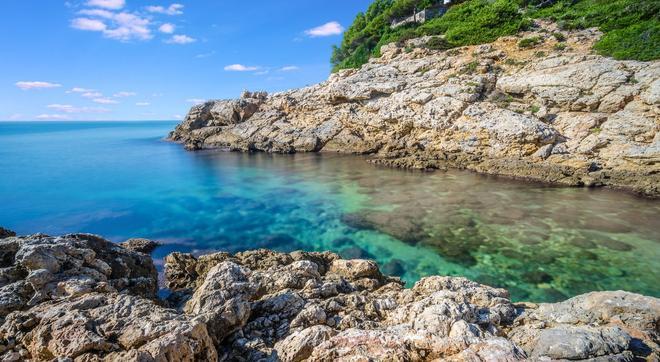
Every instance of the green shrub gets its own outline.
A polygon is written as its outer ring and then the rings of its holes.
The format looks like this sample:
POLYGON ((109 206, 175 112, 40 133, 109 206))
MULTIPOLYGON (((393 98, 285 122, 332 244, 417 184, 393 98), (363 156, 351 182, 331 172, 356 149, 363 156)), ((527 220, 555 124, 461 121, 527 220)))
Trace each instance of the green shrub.
POLYGON ((564 34, 557 32, 555 32, 551 35, 553 35, 555 39, 559 42, 564 42, 566 40, 566 36, 564 34))
POLYGON ((567 48, 566 44, 560 43, 558 43, 553 46, 553 47, 555 50, 560 51, 565 50, 567 48))
POLYGON ((452 48, 453 46, 447 41, 441 37, 437 36, 432 38, 424 44, 424 47, 428 49, 435 50, 447 50, 452 48))
POLYGON ((539 44, 543 42, 543 41, 540 36, 536 36, 532 37, 526 38, 520 40, 518 43, 518 47, 522 49, 527 48, 532 48, 539 44))
MULTIPOLYGON (((621 59, 651 60, 660 58, 660 0, 559 0, 550 6, 539 9, 531 5, 538 5, 540 0, 468 0, 450 7, 446 14, 422 24, 410 24, 394 29, 390 28, 391 20, 411 15, 415 9, 419 10, 435 4, 438 0, 374 0, 366 12, 357 15, 353 23, 345 32, 340 46, 334 47, 332 57, 333 71, 345 68, 354 68, 366 63, 371 56, 380 56, 380 46, 393 42, 401 43, 408 39, 426 35, 444 35, 444 42, 436 39, 428 48, 441 49, 486 43, 505 35, 510 35, 529 28, 533 18, 546 18, 557 22, 565 30, 597 27, 605 34, 594 48, 601 54, 621 59)), ((522 48, 534 47, 537 43, 522 39, 522 48)), ((558 42, 566 41, 562 33, 552 33, 558 42)))
POLYGON ((625 28, 612 31, 604 35, 601 39, 594 47, 599 54, 610 56, 616 59, 633 59, 647 61, 660 58, 660 23, 656 21, 648 21, 633 25, 625 28))

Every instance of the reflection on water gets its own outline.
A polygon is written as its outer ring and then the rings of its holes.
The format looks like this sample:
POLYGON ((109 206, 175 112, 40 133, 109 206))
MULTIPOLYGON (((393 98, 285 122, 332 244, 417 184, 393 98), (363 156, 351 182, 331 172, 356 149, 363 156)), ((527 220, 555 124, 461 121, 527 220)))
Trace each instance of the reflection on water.
POLYGON ((207 152, 192 153, 183 151, 180 146, 158 141, 173 124, 136 122, 79 126, 0 124, 0 169, 7 171, 0 181, 0 204, 0 223, 21 233, 44 231, 53 234, 78 231, 100 233, 118 241, 134 235, 155 238, 166 242, 154 255, 158 259, 174 249, 201 253, 214 250, 237 251, 258 248, 283 250, 334 250, 346 257, 376 259, 384 270, 411 282, 429 274, 460 275, 510 290, 514 300, 553 301, 592 290, 623 289, 660 297, 660 264, 660 203, 609 191, 538 186, 458 171, 428 173, 401 171, 373 166, 356 157, 303 154, 293 156, 207 152))

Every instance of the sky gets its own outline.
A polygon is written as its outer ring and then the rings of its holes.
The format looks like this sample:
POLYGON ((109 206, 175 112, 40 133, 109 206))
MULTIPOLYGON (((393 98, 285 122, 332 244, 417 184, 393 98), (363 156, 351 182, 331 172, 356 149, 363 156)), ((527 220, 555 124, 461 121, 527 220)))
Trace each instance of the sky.
POLYGON ((210 99, 237 98, 243 90, 262 90, 273 92, 309 85, 325 80, 329 76, 332 46, 341 43, 341 34, 351 23, 357 13, 366 9, 372 0, 261 0, 241 1, 219 0, 3 0, 3 10, 0 14, 0 120, 180 120, 192 105, 210 99))

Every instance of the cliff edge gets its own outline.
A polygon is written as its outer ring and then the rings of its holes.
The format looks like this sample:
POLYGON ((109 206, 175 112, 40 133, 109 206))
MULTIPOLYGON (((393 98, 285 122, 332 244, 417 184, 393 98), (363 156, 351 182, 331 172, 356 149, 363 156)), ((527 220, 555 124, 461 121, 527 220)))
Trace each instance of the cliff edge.
POLYGON ((387 45, 381 49, 382 56, 355 70, 345 70, 331 75, 327 81, 310 87, 273 94, 245 92, 240 99, 210 101, 193 107, 183 121, 168 137, 192 150, 218 148, 239 151, 292 152, 340 152, 372 155, 371 162, 390 166, 425 169, 462 168, 484 173, 503 175, 558 184, 582 186, 607 186, 626 189, 652 197, 660 196, 660 62, 620 61, 594 54, 591 46, 601 35, 597 30, 561 31, 552 23, 538 21, 532 31, 501 38, 490 44, 442 50, 443 42, 440 37, 425 37, 387 45))

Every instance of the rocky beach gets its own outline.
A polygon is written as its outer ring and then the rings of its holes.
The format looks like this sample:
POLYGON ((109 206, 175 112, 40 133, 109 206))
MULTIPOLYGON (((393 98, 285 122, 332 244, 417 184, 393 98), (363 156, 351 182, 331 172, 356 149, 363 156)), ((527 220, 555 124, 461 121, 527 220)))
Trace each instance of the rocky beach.
POLYGON ((151 257, 138 251, 151 243, 139 240, 118 245, 91 234, 17 236, 3 228, 0 243, 2 270, 0 289, 0 358, 4 361, 213 361, 230 360, 335 361, 381 360, 400 361, 442 360, 455 361, 574 360, 611 361, 656 360, 660 357, 658 326, 660 319, 660 299, 621 291, 587 293, 555 304, 511 303, 507 290, 494 288, 459 277, 430 276, 405 289, 400 279, 383 275, 373 260, 346 260, 333 253, 302 252, 280 253, 262 249, 231 254, 221 252, 197 257, 176 252, 167 256, 160 281, 151 257), (170 291, 166 297, 158 297, 159 286, 170 291))
POLYGON ((305 88, 269 95, 263 92, 245 92, 240 99, 211 101, 193 107, 183 122, 170 135, 170 139, 181 142, 189 149, 221 149, 283 153, 304 152, 339 152, 371 155, 370 162, 389 166, 420 169, 462 168, 479 172, 572 186, 608 186, 652 197, 660 196, 660 61, 620 61, 594 54, 591 48, 602 34, 595 29, 563 32, 553 23, 538 20, 534 29, 487 44, 436 51, 440 40, 431 36, 386 45, 381 48, 381 55, 360 68, 338 71, 325 82, 305 88))

